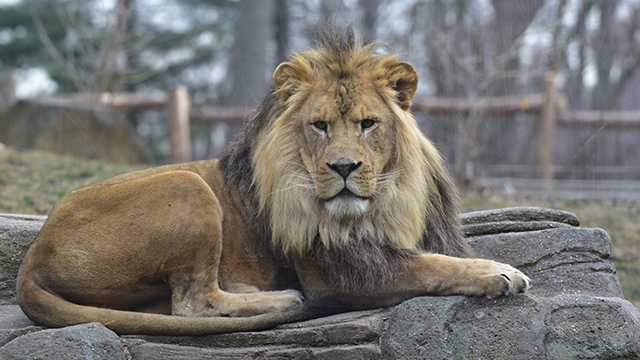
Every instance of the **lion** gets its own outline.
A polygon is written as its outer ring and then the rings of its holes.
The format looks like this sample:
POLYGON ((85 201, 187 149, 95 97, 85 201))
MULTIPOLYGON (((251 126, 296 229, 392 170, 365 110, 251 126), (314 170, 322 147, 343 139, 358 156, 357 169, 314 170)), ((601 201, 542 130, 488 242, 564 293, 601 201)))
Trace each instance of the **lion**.
POLYGON ((307 317, 311 305, 347 311, 391 306, 418 295, 458 295, 496 297, 524 292, 530 285, 529 277, 509 265, 470 257, 458 223, 457 193, 437 150, 419 129, 409 110, 419 81, 415 69, 395 55, 379 51, 378 45, 357 45, 352 32, 323 35, 316 48, 295 54, 274 70, 272 90, 221 158, 153 168, 129 173, 71 192, 56 204, 39 234, 27 252, 19 272, 17 290, 19 304, 30 319, 51 328, 98 321, 120 334, 193 335, 265 329, 307 317))

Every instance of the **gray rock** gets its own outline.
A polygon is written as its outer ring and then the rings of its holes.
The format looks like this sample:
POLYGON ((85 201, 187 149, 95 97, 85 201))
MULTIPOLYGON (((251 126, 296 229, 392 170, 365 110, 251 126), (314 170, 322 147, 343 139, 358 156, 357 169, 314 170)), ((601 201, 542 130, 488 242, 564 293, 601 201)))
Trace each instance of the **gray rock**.
POLYGON ((0 305, 16 303, 15 294, 15 281, 18 271, 20 263, 30 243, 34 240, 43 224, 45 217, 21 215, 0 214, 0 305))
POLYGON ((29 319, 26 316, 17 305, 0 305, 0 347, 17 337, 33 332, 44 329, 41 327, 36 325, 29 319))
MULTIPOLYGON (((266 331, 192 337, 124 336, 120 339, 100 325, 92 324, 46 331, 32 324, 16 306, 0 306, 0 347, 0 359, 36 358, 51 359, 65 355, 64 359, 178 359, 425 359, 640 359, 640 312, 624 299, 611 260, 611 242, 605 230, 580 228, 577 217, 569 212, 537 208, 512 208, 462 214, 463 229, 476 255, 512 264, 532 278, 533 288, 528 294, 492 300, 460 297, 417 297, 389 309, 346 313, 285 325, 266 331), (18 351, 43 351, 28 354, 18 351)), ((0 215, 0 304, 14 302, 15 275, 25 250, 42 225, 44 217, 0 215)))
POLYGON ((379 346, 372 344, 350 346, 330 347, 326 348, 274 346, 270 347, 236 348, 232 349, 226 348, 204 348, 142 342, 138 344, 129 344, 128 347, 133 360, 156 360, 161 359, 184 360, 207 360, 211 359, 222 360, 268 359, 279 360, 289 359, 302 360, 335 360, 340 359, 359 360, 380 359, 381 355, 379 346))
POLYGON ((118 336, 98 322, 56 329, 43 330, 18 337, 0 348, 0 359, 7 360, 107 360, 126 360, 126 353, 118 336))
POLYGON ((26 327, 35 325, 22 311, 18 305, 0 305, 0 329, 13 329, 26 327))
POLYGON ((531 221, 527 222, 521 221, 502 221, 498 222, 492 222, 462 225, 463 234, 467 237, 505 233, 518 232, 525 232, 549 229, 571 227, 572 225, 559 222, 549 221, 531 221))
POLYGON ((561 228, 557 229, 520 233, 507 233, 470 238, 470 245, 477 256, 488 258, 513 265, 531 277, 533 283, 532 294, 550 296, 563 293, 579 293, 606 296, 623 297, 622 292, 616 273, 614 264, 610 261, 611 243, 607 233, 601 229, 575 228, 561 228))
POLYGON ((384 359, 563 359, 623 359, 640 358, 640 318, 637 310, 627 301, 617 298, 605 298, 577 295, 563 295, 550 298, 523 295, 493 300, 456 297, 431 298, 425 297, 412 299, 396 307, 390 315, 388 330, 382 335, 381 346, 384 359))
POLYGON ((193 337, 127 336, 123 337, 134 359, 159 359, 163 358, 180 359, 198 359, 202 358, 231 359, 241 358, 247 354, 260 355, 260 358, 315 359, 365 359, 378 358, 380 353, 377 343, 383 331, 383 322, 387 313, 384 309, 340 314, 298 323, 282 325, 274 330, 193 337))
POLYGON ((534 207, 514 207, 512 208, 507 208, 469 212, 465 213, 461 215, 461 221, 463 225, 488 223, 492 222, 515 221, 519 222, 542 221, 547 221, 563 223, 577 227, 580 223, 576 215, 570 212, 560 210, 534 207))

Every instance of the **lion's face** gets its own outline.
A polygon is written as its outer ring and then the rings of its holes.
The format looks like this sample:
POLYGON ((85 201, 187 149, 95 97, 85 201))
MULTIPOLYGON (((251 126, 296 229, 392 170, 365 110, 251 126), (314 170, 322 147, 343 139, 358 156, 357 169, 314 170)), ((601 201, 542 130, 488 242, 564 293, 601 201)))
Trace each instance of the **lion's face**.
POLYGON ((418 78, 412 66, 392 55, 377 55, 372 47, 356 47, 349 41, 338 41, 293 56, 274 71, 274 104, 265 107, 268 124, 259 134, 253 145, 252 154, 253 183, 256 187, 260 211, 268 210, 273 241, 281 245, 285 253, 292 250, 303 254, 317 239, 328 248, 367 241, 379 244, 391 244, 400 249, 414 249, 421 240, 427 225, 426 219, 431 203, 430 191, 438 191, 433 175, 443 173, 440 157, 434 147, 423 135, 408 110, 416 90, 418 78))
POLYGON ((320 82, 311 89, 305 102, 293 118, 300 130, 297 132, 301 158, 315 193, 324 210, 332 217, 337 218, 360 216, 369 212, 369 206, 385 181, 391 181, 394 175, 392 158, 395 144, 394 116, 389 108, 377 93, 372 83, 367 83, 366 79, 353 78, 333 81, 320 82))

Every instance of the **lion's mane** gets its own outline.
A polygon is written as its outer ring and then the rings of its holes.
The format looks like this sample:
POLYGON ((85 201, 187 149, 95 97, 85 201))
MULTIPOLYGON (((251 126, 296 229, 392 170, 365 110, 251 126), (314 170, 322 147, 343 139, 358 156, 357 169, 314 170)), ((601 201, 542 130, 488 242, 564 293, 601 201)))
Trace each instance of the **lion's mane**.
POLYGON ((304 89, 299 89, 284 101, 273 91, 268 94, 254 116, 246 122, 236 140, 221 159, 226 185, 236 189, 245 215, 258 234, 284 254, 313 258, 322 269, 324 279, 342 289, 372 288, 392 279, 406 257, 424 251, 460 256, 466 255, 467 249, 459 228, 456 193, 438 152, 432 144, 421 132, 413 116, 398 105, 403 99, 388 85, 390 74, 386 73, 389 64, 399 60, 393 55, 379 54, 376 46, 358 46, 351 32, 342 32, 328 32, 322 36, 317 48, 294 55, 289 61, 305 69, 314 76, 338 75, 345 78, 363 69, 374 75, 382 96, 396 117, 395 148, 394 167, 399 170, 397 180, 374 198, 370 213, 362 219, 344 222, 327 220, 320 215, 321 207, 311 190, 297 185, 304 168, 296 138, 297 129, 289 119, 300 107, 306 99, 304 89))

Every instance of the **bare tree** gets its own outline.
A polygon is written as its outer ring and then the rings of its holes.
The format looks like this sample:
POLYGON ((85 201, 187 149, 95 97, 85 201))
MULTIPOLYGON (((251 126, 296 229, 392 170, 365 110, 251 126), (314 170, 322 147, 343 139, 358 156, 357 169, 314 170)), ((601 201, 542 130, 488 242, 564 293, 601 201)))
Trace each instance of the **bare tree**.
POLYGON ((54 63, 63 70, 64 77, 70 80, 76 91, 116 91, 121 90, 126 72, 126 54, 125 42, 128 36, 128 27, 132 10, 135 5, 135 0, 117 0, 111 12, 106 32, 102 39, 96 33, 97 29, 87 23, 85 18, 90 11, 87 4, 77 4, 73 7, 55 6, 60 22, 66 25, 66 32, 75 46, 69 48, 54 45, 41 16, 42 9, 34 6, 32 10, 32 16, 37 34, 45 50, 54 63))
POLYGON ((586 0, 579 2, 574 22, 567 25, 560 21, 570 10, 568 6, 564 6, 565 0, 560 0, 557 4, 557 20, 554 29, 554 39, 550 52, 550 66, 566 73, 568 79, 565 90, 573 106, 598 109, 614 109, 620 107, 620 100, 626 87, 632 82, 640 67, 640 8, 640 4, 634 2, 598 0, 586 0), (593 88, 589 88, 584 80, 584 73, 589 69, 595 70, 597 80, 593 88), (571 46, 577 49, 577 65, 567 62, 571 46), (594 14, 598 26, 588 26, 587 19, 594 14), (618 11, 624 6, 626 11, 618 11))
POLYGON ((380 0, 359 0, 359 6, 362 13, 361 18, 362 36, 364 43, 370 43, 376 41, 377 19, 378 15, 378 11, 380 4, 380 0))
POLYGON ((274 13, 275 40, 276 44, 276 62, 281 62, 287 57, 289 50, 289 40, 290 21, 288 0, 275 0, 274 13))
POLYGON ((127 67, 127 57, 125 53, 125 44, 128 34, 132 10, 135 6, 135 0, 117 0, 113 11, 111 15, 109 30, 102 47, 101 62, 98 69, 98 80, 100 83, 99 87, 108 91, 116 91, 121 90, 123 79, 126 73, 127 67))
POLYGON ((230 90, 225 103, 230 105, 254 107, 268 88, 268 66, 270 62, 268 57, 267 48, 271 39, 273 21, 271 16, 273 0, 241 0, 239 6, 234 32, 234 42, 228 67, 230 90))
MULTIPOLYGON (((538 0, 517 1, 497 0, 491 2, 493 14, 486 15, 486 8, 477 2, 436 0, 425 2, 418 2, 415 19, 424 19, 424 44, 430 80, 437 95, 451 97, 461 97, 473 100, 483 96, 512 94, 516 92, 517 77, 520 73, 519 57, 523 34, 532 23, 543 2, 538 0)), ((499 122, 485 122, 479 113, 456 115, 454 163, 454 175, 460 184, 467 184, 473 177, 473 165, 481 153, 486 149, 489 142, 480 140, 481 130, 484 137, 498 137, 503 130, 499 122)))
POLYGON ((493 22, 493 40, 495 44, 494 57, 503 57, 499 69, 504 75, 497 78, 492 86, 491 93, 498 95, 509 94, 513 94, 516 90, 516 77, 511 74, 518 74, 520 65, 519 56, 519 51, 520 45, 518 41, 531 24, 540 8, 544 3, 544 0, 527 0, 523 1, 501 0, 493 0, 491 2, 494 13, 493 22))

